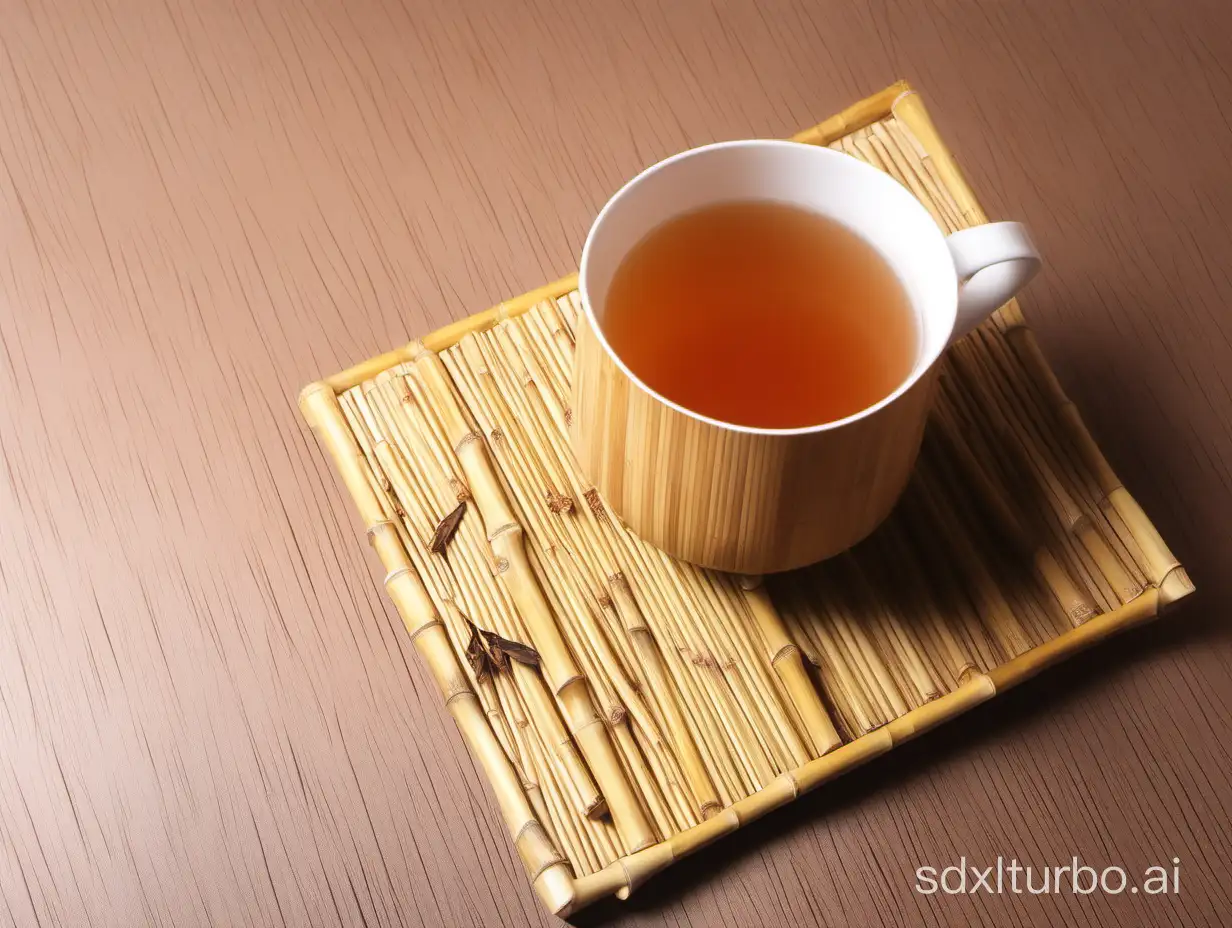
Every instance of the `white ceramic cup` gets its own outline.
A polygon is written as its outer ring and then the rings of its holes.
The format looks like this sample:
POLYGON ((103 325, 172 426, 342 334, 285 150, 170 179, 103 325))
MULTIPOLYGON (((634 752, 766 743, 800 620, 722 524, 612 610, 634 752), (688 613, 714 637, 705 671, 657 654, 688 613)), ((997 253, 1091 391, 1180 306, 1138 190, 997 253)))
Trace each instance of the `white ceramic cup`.
MULTIPOLYGON (((756 140, 719 143, 681 153, 654 165, 626 184, 603 208, 590 231, 582 255, 579 287, 585 313, 575 356, 572 443, 581 465, 613 508, 637 533, 672 554, 703 565, 750 573, 787 569, 831 556, 860 540, 886 516, 899 496, 916 457, 927 411, 932 369, 944 350, 1013 296, 1038 271, 1041 261, 1023 226, 1014 222, 989 223, 946 236, 915 197, 891 176, 850 156, 826 148, 784 141, 756 140), (614 274, 627 253, 656 226, 683 213, 714 203, 741 200, 773 201, 794 205, 835 219, 873 245, 899 280, 916 318, 919 342, 914 365, 902 383, 881 401, 847 418, 796 429, 760 429, 727 424, 692 412, 647 387, 610 348, 603 334, 605 301, 614 274), (715 497, 715 486, 735 487, 715 497)), ((750 328, 758 323, 751 308, 750 328)))

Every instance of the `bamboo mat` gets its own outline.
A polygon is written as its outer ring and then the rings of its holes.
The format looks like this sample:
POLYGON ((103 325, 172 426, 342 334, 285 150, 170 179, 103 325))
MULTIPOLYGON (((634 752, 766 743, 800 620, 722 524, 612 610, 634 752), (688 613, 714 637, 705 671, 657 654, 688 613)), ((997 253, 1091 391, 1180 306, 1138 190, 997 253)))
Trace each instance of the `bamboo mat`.
MULTIPOLYGON (((566 441, 572 349, 582 309, 571 277, 305 388, 300 404, 338 466, 389 574, 385 583, 491 785, 531 878, 548 908, 564 915, 606 894, 626 894, 674 860, 1123 627, 1147 620, 1193 589, 1186 574, 1106 462, 1052 375, 1014 302, 948 353, 917 473, 891 520, 855 549, 821 565, 760 581, 701 569, 670 559, 626 530, 575 466, 566 441), (559 659, 544 648, 543 620, 557 629, 568 653, 559 659), (555 674, 562 659, 577 669, 567 680, 555 674), (540 649, 539 667, 516 644, 540 649)), ((948 232, 986 220, 916 95, 901 83, 796 137, 846 152, 887 171, 909 187, 948 232)))

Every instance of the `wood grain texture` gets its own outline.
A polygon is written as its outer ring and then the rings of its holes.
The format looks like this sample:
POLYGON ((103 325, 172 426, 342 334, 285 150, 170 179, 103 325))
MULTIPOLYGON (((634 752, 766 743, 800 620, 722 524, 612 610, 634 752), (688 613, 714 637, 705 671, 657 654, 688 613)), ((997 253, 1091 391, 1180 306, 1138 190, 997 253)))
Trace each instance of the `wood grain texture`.
POLYGON ((1026 221, 1048 263, 1025 306, 1052 362, 1116 468, 1194 576, 1201 594, 1170 619, 1091 653, 881 761, 677 868, 628 903, 585 914, 589 922, 656 925, 1224 924, 1232 918, 1229 766, 1232 465, 1232 349, 1225 320, 1232 283, 1232 188, 1227 183, 1232 14, 1220 0, 1010 4, 957 0, 864 3, 536 2, 164 3, 9 0, 0 11, 0 711, 0 922, 18 925, 546 925, 490 798, 380 587, 348 502, 293 405, 298 386, 573 269, 589 218, 623 179, 670 152, 714 139, 787 134, 904 75, 928 94, 929 107, 991 214, 1026 221), (914 868, 1001 854, 1048 865, 1082 857, 1135 869, 1182 858, 1179 896, 916 896, 914 868))

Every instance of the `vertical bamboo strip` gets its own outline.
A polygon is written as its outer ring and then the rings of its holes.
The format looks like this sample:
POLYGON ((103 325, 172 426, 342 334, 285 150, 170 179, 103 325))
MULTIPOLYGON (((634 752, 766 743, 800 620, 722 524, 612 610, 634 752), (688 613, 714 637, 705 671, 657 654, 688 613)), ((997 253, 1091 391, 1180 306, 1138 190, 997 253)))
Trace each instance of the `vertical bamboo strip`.
POLYGON ((703 577, 716 609, 721 615, 721 630, 734 654, 748 656, 745 665, 754 683, 758 707, 767 728, 771 730, 790 760, 779 768, 788 771, 812 758, 800 734, 804 729, 803 720, 792 703, 790 694, 770 663, 756 659, 759 649, 757 640, 758 634, 750 620, 747 600, 739 586, 739 578, 719 572, 698 570, 698 576, 703 577))
POLYGON ((1119 516, 1144 558, 1148 577, 1161 591, 1161 599, 1167 604, 1191 592, 1193 586, 1184 570, 1138 504, 1123 486, 1087 429, 1076 406, 1066 395, 1048 365, 1032 332, 1024 325, 1016 302, 1006 307, 1005 337, 1045 396, 1055 415, 1064 428, 1073 449, 1088 471, 1093 474, 1106 500, 1119 516))
POLYGON ((881 658, 874 650, 846 594, 834 580, 833 572, 818 568, 806 570, 806 576, 812 583, 812 594, 821 610, 828 617, 835 632, 834 637, 846 651, 849 663, 855 672, 872 708, 871 719, 874 725, 882 724, 909 711, 881 658))
MULTIPOLYGON (((1081 508, 1057 472, 1055 461, 1031 424, 1016 415, 1004 415, 1012 441, 1011 445, 1025 456, 1033 472, 1039 476, 1048 490, 1048 498, 1053 501, 1058 519, 1080 542, 1108 582, 1119 602, 1126 603, 1141 593, 1141 586, 1111 550, 1092 522, 1090 514, 1081 508)), ((1016 405, 997 378, 988 371, 986 361, 972 344, 959 344, 952 354, 955 363, 968 379, 994 396, 998 396, 1012 408, 1016 405)))
POLYGON ((841 741, 805 670, 799 649, 791 640, 766 591, 760 577, 747 577, 740 580, 751 615, 762 636, 772 665, 778 673, 800 715, 812 748, 813 756, 821 756, 838 746, 841 741))
MULTIPOLYGON (((1062 429, 1057 429, 1054 414, 1042 391, 1044 384, 1031 378, 1019 354, 1012 349, 1004 333, 1005 313, 998 319, 999 327, 982 334, 984 363, 1007 381, 1018 401, 1019 413, 1025 423, 1033 429, 1032 441, 1039 442, 1045 447, 1054 465, 1067 483, 1075 488, 1075 495, 1084 501, 1086 510, 1097 532, 1117 559, 1130 582, 1139 589, 1148 580, 1142 566, 1144 556, 1135 539, 1124 530, 1124 524, 1115 510, 1105 506, 1106 496, 1101 490, 1097 477, 1075 457, 1062 429)), ((1013 312, 1017 304, 1007 308, 1007 312, 1013 312)))
POLYGON ((557 912, 569 906, 573 897, 572 876, 565 860, 550 843, 521 788, 514 769, 488 724, 478 701, 456 661, 441 620, 396 533, 384 514, 361 469, 363 454, 350 431, 333 390, 321 383, 306 388, 300 398, 301 411, 329 452, 368 529, 370 538, 388 572, 384 584, 405 623, 410 637, 434 675, 448 707, 475 758, 491 782, 506 825, 539 892, 557 912))
POLYGON ((937 668, 946 667, 949 671, 949 688, 964 682, 969 674, 980 669, 969 655, 969 651, 960 641, 940 614, 935 592, 917 555, 906 539, 896 518, 883 526, 872 541, 884 551, 884 561, 911 598, 920 604, 922 627, 934 643, 938 653, 934 664, 937 668))
POLYGON ((413 364, 431 398, 459 460, 484 523, 488 539, 498 559, 498 569, 531 633, 532 639, 541 656, 544 675, 562 705, 572 733, 590 767, 626 844, 632 852, 655 843, 653 833, 625 776, 608 733, 592 704, 588 682, 579 672, 526 558, 522 526, 515 521, 504 493, 495 476, 482 438, 474 433, 463 418, 441 361, 435 354, 424 353, 413 364))
POLYGON ((939 536, 945 538, 945 531, 938 533, 937 524, 930 519, 930 510, 910 487, 899 507, 899 524, 904 527, 909 548, 917 552, 926 577, 937 594, 939 609, 952 618, 952 633, 963 643, 962 652, 971 655, 978 669, 987 670, 1001 663, 995 652, 995 642, 977 613, 976 604, 960 571, 961 566, 949 548, 938 543, 939 536))
MULTIPOLYGON (((403 429, 399 422, 400 416, 409 417, 415 414, 409 401, 409 395, 399 392, 397 376, 382 376, 362 394, 369 407, 371 420, 387 422, 390 434, 399 439, 402 452, 416 466, 402 468, 395 459, 392 467, 401 472, 404 506, 418 516, 418 528, 425 541, 457 496, 452 470, 443 455, 429 451, 431 431, 421 416, 419 429, 403 429), (436 498, 443 511, 430 512, 428 500, 435 494, 424 485, 424 479, 435 470, 433 461, 440 467, 436 498), (416 482, 423 488, 417 491, 416 482)), ((539 675, 515 661, 510 670, 524 692, 536 723, 549 741, 579 799, 583 813, 593 817, 607 813, 606 804, 562 723, 539 675)), ((503 612, 497 610, 490 613, 494 631, 516 640, 526 638, 525 632, 504 626, 503 612)), ((464 524, 459 528, 458 544, 464 543, 474 528, 464 524)))
POLYGON ((953 507, 954 499, 945 497, 944 492, 930 474, 922 472, 916 480, 917 495, 929 515, 928 521, 941 529, 941 534, 948 538, 960 564, 971 586, 979 617, 1006 658, 1010 658, 1029 649, 1030 645, 1011 607, 998 587, 974 544, 965 532, 953 507))
POLYGON ((859 559, 849 553, 839 557, 846 564, 848 576, 876 617, 884 627, 886 640, 890 650, 897 653, 906 676, 910 681, 917 695, 917 705, 935 698, 942 694, 941 686, 930 669, 925 666, 922 649, 916 637, 878 598, 859 559))
MULTIPOLYGON (((794 637, 804 648, 811 644, 822 687, 828 695, 837 715, 848 732, 862 734, 872 730, 874 726, 864 708, 864 700, 858 689, 858 684, 853 678, 845 660, 840 659, 838 646, 834 643, 821 619, 808 608, 788 609, 786 620, 795 633, 794 637)), ((804 602, 799 583, 783 585, 784 595, 791 597, 789 601, 804 602)))
POLYGON ((1028 453, 1020 450, 1017 443, 1003 423, 1003 414, 985 408, 966 392, 971 388, 960 365, 952 363, 947 376, 941 378, 941 389, 954 408, 961 409, 968 426, 967 440, 978 439, 987 456, 995 455, 998 462, 1026 494, 1022 508, 1035 516, 1034 520, 1052 540, 1051 548, 1079 579, 1096 600, 1096 606, 1103 611, 1113 609, 1120 602, 1116 592, 1073 530, 1080 513, 1062 489, 1059 496, 1049 481, 1049 473, 1039 471, 1028 453))
POLYGON ((664 617, 676 625, 680 638, 688 642, 692 662, 698 669, 699 678, 729 735, 728 744, 736 773, 743 778, 742 788, 745 795, 760 788, 775 775, 769 758, 758 739, 746 711, 747 704, 740 697, 739 686, 729 662, 720 659, 724 650, 718 645, 718 636, 712 632, 709 612, 703 591, 695 584, 686 581, 688 576, 697 576, 695 568, 681 564, 657 549, 644 545, 645 551, 661 570, 666 581, 676 592, 681 608, 664 617))
POLYGON ((946 232, 953 232, 965 226, 960 210, 950 194, 943 188, 931 167, 931 159, 915 139, 911 137, 897 119, 887 119, 874 124, 870 128, 874 141, 884 146, 888 159, 893 163, 895 176, 911 173, 923 189, 927 198, 944 218, 939 224, 946 232))
POLYGON ((662 656, 652 637, 644 616, 623 573, 616 573, 610 578, 612 591, 618 611, 634 644, 651 693, 661 707, 679 759, 684 771, 700 819, 705 819, 719 811, 720 805, 716 792, 692 737, 686 725, 672 685, 668 682, 662 656))
POLYGON ((785 726, 777 724, 787 718, 786 710, 774 713, 770 704, 777 700, 777 692, 762 686, 762 681, 753 666, 760 663, 757 652, 736 646, 731 629, 743 616, 737 617, 731 603, 720 597, 704 571, 697 571, 699 598, 712 617, 709 630, 717 662, 748 724, 748 728, 765 764, 765 782, 769 781, 777 773, 791 769, 808 759, 808 754, 795 725, 789 723, 785 726), (792 746, 796 749, 797 761, 793 755, 792 746))
POLYGON ((765 648, 736 644, 743 637, 737 630, 747 628, 749 619, 742 595, 729 580, 725 585, 712 570, 664 559, 680 589, 691 591, 692 615, 697 617, 695 634, 715 659, 758 746, 771 774, 795 765, 791 763, 785 768, 777 758, 786 753, 807 756, 807 751, 796 724, 792 720, 778 688, 770 679, 768 660, 759 659, 765 648))
POLYGON ((978 494, 986 511, 997 524, 1000 531, 1017 552, 1031 559, 1042 582, 1052 593, 1061 608, 1072 624, 1079 625, 1096 612, 1087 596, 1068 575, 1048 548, 1033 541, 1025 527, 961 436, 948 409, 940 406, 932 416, 933 434, 939 436, 949 457, 961 470, 965 483, 978 494))
POLYGON ((694 719, 698 748, 705 758, 721 803, 725 807, 747 793, 741 783, 730 743, 717 724, 721 719, 713 702, 709 698, 710 690, 705 672, 690 645, 685 639, 676 620, 677 614, 687 608, 661 570, 661 566, 637 538, 617 527, 606 513, 597 494, 592 490, 586 496, 589 506, 602 512, 609 527, 622 542, 642 576, 648 580, 643 587, 655 607, 645 613, 663 632, 655 637, 671 642, 673 654, 667 665, 684 697, 680 707, 694 719))
POLYGON ((1093 480, 1087 481, 1059 447, 1054 431, 1038 417, 1038 403, 1029 385, 1024 382, 1021 366, 995 330, 977 333, 984 350, 974 355, 976 364, 985 377, 999 381, 1004 394, 1016 410, 1012 427, 1026 433, 1024 444, 1034 448, 1066 485, 1073 488, 1072 496, 1085 501, 1084 514, 1088 520, 1079 531, 1080 538, 1101 566, 1107 565, 1106 574, 1124 603, 1140 594, 1145 578, 1139 566, 1099 509, 1098 490, 1093 480))

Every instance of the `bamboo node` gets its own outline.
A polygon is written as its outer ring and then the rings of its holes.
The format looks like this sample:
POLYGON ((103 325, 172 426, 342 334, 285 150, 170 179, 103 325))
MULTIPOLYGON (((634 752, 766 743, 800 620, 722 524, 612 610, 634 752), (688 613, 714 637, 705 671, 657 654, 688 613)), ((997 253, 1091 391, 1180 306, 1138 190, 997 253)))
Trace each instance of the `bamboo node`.
POLYGON ((614 706, 609 709, 607 720, 609 725, 614 726, 618 725, 624 722, 627 717, 628 713, 626 708, 622 706, 614 706))
POLYGON ((510 568, 510 562, 506 558, 499 556, 493 557, 492 564, 493 572, 496 576, 504 573, 510 568))
POLYGON ((573 421, 573 412, 571 407, 566 407, 563 412, 563 418, 566 426, 571 426, 573 421))
POLYGON ((613 601, 607 593, 602 591, 596 596, 600 607, 605 609, 613 606, 613 601))
POLYGON ((552 512, 559 514, 572 512, 575 507, 575 500, 570 496, 558 492, 554 490, 548 490, 545 495, 548 509, 552 512))
POLYGON ((975 676, 980 673, 979 668, 970 662, 961 667, 956 678, 956 683, 961 686, 965 684, 975 676))
POLYGON ((791 771, 787 771, 782 775, 791 783, 792 797, 794 800, 801 795, 801 789, 800 784, 795 774, 791 771))
POLYGON ((799 648, 793 643, 790 642, 781 646, 771 659, 771 664, 776 665, 782 660, 796 654, 801 653, 799 648))
POLYGON ((492 443, 496 445, 503 445, 506 439, 505 432, 499 427, 495 427, 490 431, 489 436, 492 443))
POLYGON ((556 856, 543 862, 535 872, 531 874, 531 881, 532 883, 540 877, 545 872, 555 866, 569 863, 569 861, 557 852, 556 856))
POLYGON ((488 539, 489 542, 493 542, 504 535, 517 534, 522 532, 521 526, 515 522, 508 522, 498 527, 489 534, 488 539))
POLYGON ((383 585, 388 587, 392 581, 403 575, 410 573, 413 569, 408 566, 401 566, 387 572, 383 580, 383 585))
POLYGON ((905 82, 899 82, 904 84, 903 88, 894 99, 889 107, 891 114, 894 114, 896 106, 906 98, 917 94, 917 91, 912 88, 905 86, 905 82))
POLYGON ((583 496, 593 514, 600 522, 604 523, 608 522, 607 513, 597 489, 592 487, 584 492, 583 496))
POLYGON ((434 617, 413 630, 409 632, 409 641, 413 644, 420 635, 434 628, 444 628, 444 625, 438 616, 432 616, 434 617))
POLYGON ((396 530, 394 521, 385 519, 375 522, 366 529, 366 534, 368 538, 369 544, 375 546, 376 542, 376 537, 378 533, 392 529, 396 530))
MULTIPOLYGON (((601 726, 605 724, 604 719, 596 716, 576 728, 573 733, 576 736, 589 729, 597 725, 601 726)), ((565 689, 572 683, 582 679, 579 675, 564 681, 566 682, 557 688, 558 694, 565 689)))
POLYGON ((455 454, 461 455, 464 448, 474 442, 478 441, 482 441, 482 436, 473 430, 468 430, 457 442, 454 447, 455 454))
POLYGON ((1072 606, 1067 612, 1067 616, 1075 623, 1080 623, 1086 620, 1095 614, 1095 610, 1086 603, 1079 603, 1072 606))

